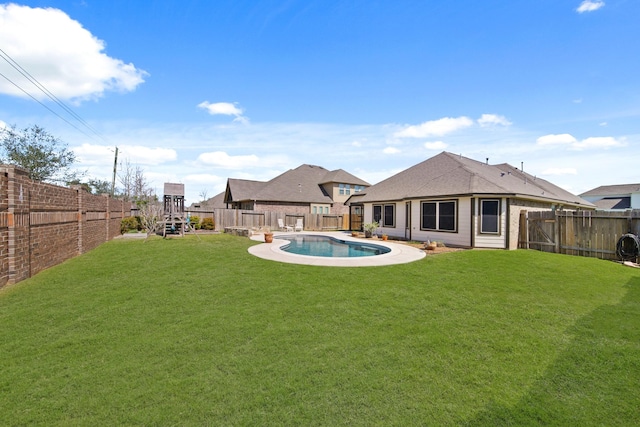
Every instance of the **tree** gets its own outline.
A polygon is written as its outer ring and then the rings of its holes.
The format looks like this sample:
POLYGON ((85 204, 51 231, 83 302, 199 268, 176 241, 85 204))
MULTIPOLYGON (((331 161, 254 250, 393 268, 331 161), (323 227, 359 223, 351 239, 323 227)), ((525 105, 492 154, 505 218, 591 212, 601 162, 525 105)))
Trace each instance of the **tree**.
POLYGON ((121 164, 121 171, 118 175, 119 182, 122 186, 121 196, 126 201, 131 201, 136 202, 153 200, 157 199, 154 191, 149 184, 147 179, 144 174, 144 170, 138 166, 132 166, 127 159, 124 164, 121 164))
POLYGON ((133 167, 127 159, 121 166, 121 170, 118 176, 119 181, 122 186, 121 197, 126 201, 134 202, 137 208, 137 216, 139 216, 142 226, 148 234, 155 232, 158 222, 162 219, 163 211, 163 205, 158 199, 155 193, 144 174, 144 170, 138 166, 133 167))
POLYGON ((203 202, 207 200, 208 193, 207 189, 202 189, 199 194, 200 200, 203 202))
POLYGON ((36 125, 18 131, 14 125, 0 130, 0 162, 19 166, 29 171, 29 176, 32 180, 41 181, 59 181, 68 182, 78 178, 81 174, 77 172, 71 172, 70 168, 76 160, 75 155, 60 139, 53 136, 41 127, 36 125))
POLYGON ((71 181, 67 181, 66 184, 68 186, 75 185, 79 185, 83 187, 88 193, 100 195, 101 194, 110 194, 111 190, 111 183, 107 181, 98 179, 94 179, 92 178, 85 182, 79 179, 72 179, 71 181))
POLYGON ((96 179, 90 179, 88 183, 92 189, 93 194, 110 194, 111 192, 112 183, 108 181, 104 180, 96 179))

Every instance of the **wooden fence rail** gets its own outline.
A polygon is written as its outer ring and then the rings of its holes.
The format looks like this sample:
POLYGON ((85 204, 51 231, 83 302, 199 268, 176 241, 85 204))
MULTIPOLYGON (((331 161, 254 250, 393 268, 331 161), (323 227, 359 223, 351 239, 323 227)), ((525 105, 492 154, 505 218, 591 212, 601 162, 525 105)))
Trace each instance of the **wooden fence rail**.
POLYGON ((278 219, 282 219, 285 225, 293 227, 298 219, 303 219, 303 229, 316 231, 327 230, 349 230, 349 214, 340 214, 335 215, 324 214, 296 213, 227 209, 203 210, 195 209, 191 209, 188 214, 198 216, 200 219, 205 218, 213 218, 215 223, 215 229, 220 232, 229 227, 260 228, 269 228, 276 231, 279 230, 278 219))
POLYGON ((618 258, 616 252, 616 247, 620 238, 627 233, 640 235, 640 209, 622 212, 600 211, 547 211, 522 213, 520 219, 520 232, 519 247, 549 252, 600 258, 613 260, 618 258))

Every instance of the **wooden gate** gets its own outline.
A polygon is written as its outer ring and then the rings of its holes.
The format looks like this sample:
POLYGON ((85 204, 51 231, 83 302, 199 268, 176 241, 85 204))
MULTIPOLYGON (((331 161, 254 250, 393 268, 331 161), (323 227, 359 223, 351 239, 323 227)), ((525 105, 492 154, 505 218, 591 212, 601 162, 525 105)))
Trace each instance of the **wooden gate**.
POLYGON ((363 231, 363 227, 364 207, 361 205, 350 205, 350 230, 355 231, 363 231))
POLYGON ((547 252, 557 252, 558 240, 558 225, 555 212, 547 211, 549 212, 533 212, 529 213, 528 222, 525 218, 526 236, 525 244, 527 248, 547 252))

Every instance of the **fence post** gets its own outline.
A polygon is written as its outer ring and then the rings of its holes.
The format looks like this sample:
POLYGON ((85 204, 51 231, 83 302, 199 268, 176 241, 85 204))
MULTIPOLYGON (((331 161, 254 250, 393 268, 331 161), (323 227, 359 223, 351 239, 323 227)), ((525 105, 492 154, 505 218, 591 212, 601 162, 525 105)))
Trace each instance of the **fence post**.
POLYGON ((529 249, 529 241, 528 228, 529 230, 528 221, 528 216, 526 210, 522 210, 520 213, 519 225, 520 231, 519 245, 521 249, 529 249))
POLYGON ((556 210, 555 213, 555 237, 554 235, 555 245, 554 250, 557 254, 561 253, 561 249, 562 245, 560 240, 562 235, 561 230, 561 222, 562 212, 556 210))

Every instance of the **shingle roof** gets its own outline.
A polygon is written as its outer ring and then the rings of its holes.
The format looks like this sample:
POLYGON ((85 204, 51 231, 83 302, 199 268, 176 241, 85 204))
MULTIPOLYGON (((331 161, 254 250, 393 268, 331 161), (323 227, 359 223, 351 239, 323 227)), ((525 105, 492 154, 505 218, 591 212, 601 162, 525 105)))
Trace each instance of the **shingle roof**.
POLYGON ((261 201, 299 203, 332 203, 333 201, 329 195, 323 191, 321 184, 334 182, 358 185, 369 186, 370 184, 350 174, 342 169, 331 171, 319 166, 304 164, 280 175, 267 182, 251 181, 236 179, 228 179, 226 200, 235 202, 252 200, 261 201))
POLYGON ((225 197, 225 201, 231 201, 254 200, 253 195, 260 191, 266 183, 258 181, 256 181, 228 178, 227 187, 225 197))
POLYGON ((321 184, 334 183, 340 183, 356 185, 369 186, 371 185, 367 182, 347 172, 342 169, 339 169, 334 171, 328 172, 322 179, 319 183, 321 184))
POLYGON ((598 200, 594 202, 598 209, 611 210, 631 209, 631 196, 625 197, 619 197, 605 198, 598 200))
POLYGON ((196 207, 204 210, 207 209, 223 209, 227 207, 224 201, 225 192, 221 192, 213 197, 200 202, 190 204, 190 209, 195 209, 196 207))
POLYGON ((288 171, 267 182, 258 192, 253 195, 254 200, 267 201, 298 202, 305 203, 332 203, 331 199, 327 194, 323 192, 319 184, 323 177, 327 174, 328 170, 322 167, 313 165, 303 164, 297 168, 288 171))
POLYGON ((387 179, 366 189, 359 202, 375 202, 401 200, 412 198, 442 197, 478 194, 509 195, 554 201, 593 208, 592 204, 547 181, 525 173, 508 164, 492 165, 467 158, 451 153, 443 152, 387 179))
POLYGON ((633 193, 640 193, 640 184, 621 184, 619 185, 607 185, 598 187, 581 194, 580 197, 603 196, 616 196, 629 195, 633 193))

